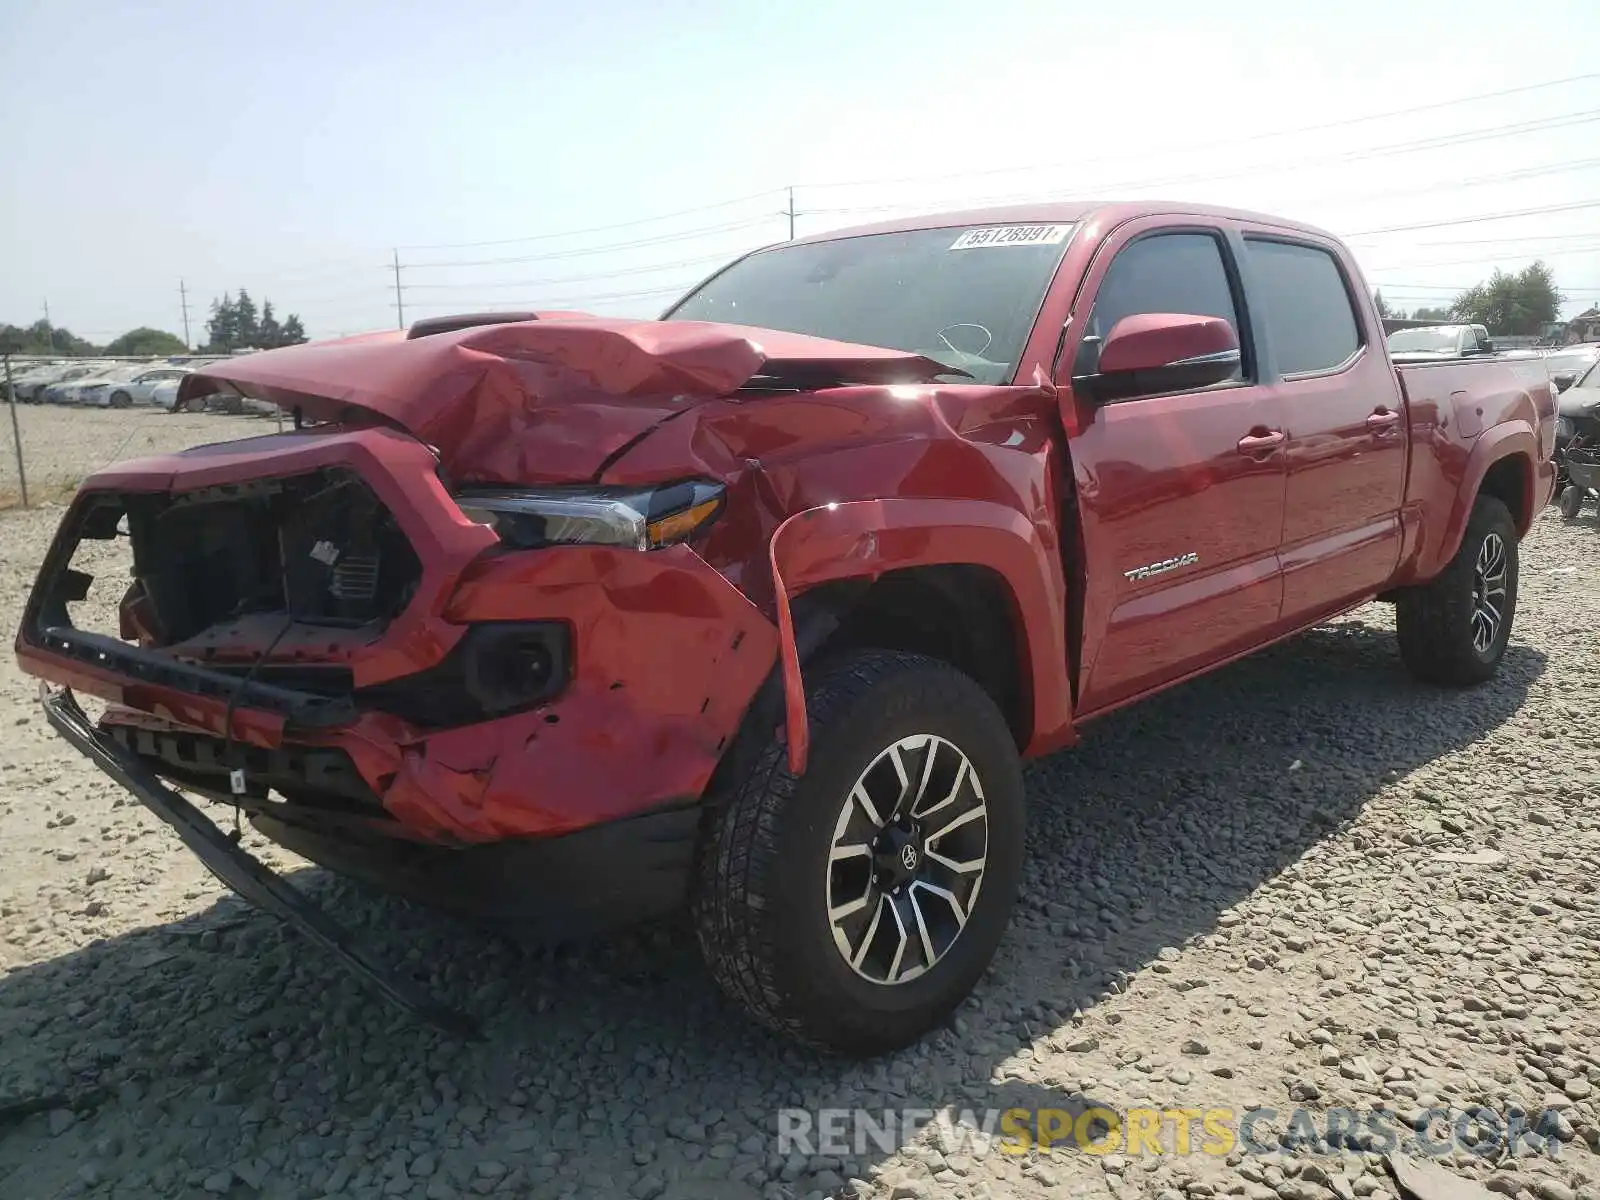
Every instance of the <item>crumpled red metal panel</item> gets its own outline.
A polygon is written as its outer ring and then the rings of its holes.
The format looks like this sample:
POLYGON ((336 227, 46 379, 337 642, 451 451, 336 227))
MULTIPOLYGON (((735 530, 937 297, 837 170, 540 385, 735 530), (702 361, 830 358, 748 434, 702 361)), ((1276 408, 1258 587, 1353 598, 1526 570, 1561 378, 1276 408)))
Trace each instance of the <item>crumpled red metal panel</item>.
POLYGON ((452 331, 409 340, 400 331, 278 349, 213 364, 182 382, 181 398, 207 394, 223 384, 319 421, 349 420, 353 411, 397 425, 438 450, 446 468, 464 478, 500 482, 574 481, 591 478, 612 455, 688 403, 731 394, 758 374, 797 369, 847 371, 853 379, 923 378, 948 369, 920 355, 769 330, 705 322, 661 322, 562 316, 452 331))

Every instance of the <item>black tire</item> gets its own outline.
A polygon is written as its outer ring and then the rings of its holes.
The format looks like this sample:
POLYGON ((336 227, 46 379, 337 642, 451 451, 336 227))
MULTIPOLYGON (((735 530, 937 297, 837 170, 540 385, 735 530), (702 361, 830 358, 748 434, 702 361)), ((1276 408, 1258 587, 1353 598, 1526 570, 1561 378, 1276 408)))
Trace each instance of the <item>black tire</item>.
POLYGON ((1481 494, 1476 501, 1457 553, 1439 575, 1429 583, 1408 589, 1397 604, 1396 619, 1401 657, 1412 674, 1422 681, 1453 687, 1471 686, 1492 679, 1502 660, 1514 621, 1518 575, 1518 546, 1516 526, 1506 505, 1496 497, 1481 494), (1480 631, 1477 617, 1480 583, 1478 576, 1480 556, 1491 555, 1494 538, 1504 555, 1503 592, 1499 597, 1500 622, 1482 648, 1474 641, 1480 631))
POLYGON ((974 681, 942 662, 912 653, 861 650, 821 668, 807 698, 811 734, 807 773, 797 779, 788 769, 785 745, 766 745, 720 812, 702 847, 691 905, 702 954, 721 987, 761 1023, 814 1048, 859 1057, 881 1054, 911 1043, 947 1018, 987 969, 1008 921, 1022 870, 1025 809, 1019 757, 1011 732, 995 703, 974 681), (922 974, 905 982, 874 982, 857 973, 836 944, 829 907, 831 849, 842 812, 862 772, 898 743, 919 733, 934 734, 966 758, 980 782, 986 824, 983 869, 964 924, 922 974))
POLYGON ((126 408, 131 407, 131 398, 129 393, 119 391, 112 394, 109 399, 109 406, 112 408, 126 408))
POLYGON ((1559 494, 1559 509, 1563 518, 1567 520, 1574 520, 1579 514, 1583 501, 1583 490, 1570 482, 1559 494))

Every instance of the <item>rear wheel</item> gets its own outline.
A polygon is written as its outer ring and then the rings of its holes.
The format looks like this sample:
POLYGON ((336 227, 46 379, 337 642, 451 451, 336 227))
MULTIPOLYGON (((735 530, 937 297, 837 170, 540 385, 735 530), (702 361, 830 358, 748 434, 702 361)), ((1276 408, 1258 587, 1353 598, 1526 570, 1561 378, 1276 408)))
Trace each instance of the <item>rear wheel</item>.
POLYGON ((765 749, 720 814, 701 856, 694 898, 695 925, 704 956, 721 986, 762 1023, 814 1047, 863 1057, 907 1045, 944 1019, 974 987, 997 947, 1012 908, 1023 859, 1024 804, 1018 755, 1007 723, 989 696, 971 679, 937 660, 905 653, 864 650, 828 668, 807 694, 812 737, 808 771, 798 778, 788 772, 786 747, 775 743, 765 749))
POLYGON ((1518 579, 1518 548, 1516 526, 1506 505, 1496 497, 1481 495, 1477 499, 1458 551, 1442 572, 1429 583, 1407 590, 1397 604, 1396 615, 1400 655, 1411 672, 1420 680, 1450 686, 1466 686, 1486 681, 1494 675, 1505 652, 1514 619, 1518 579))
POLYGON ((1583 491, 1578 486, 1569 483, 1559 494, 1559 509, 1562 516, 1568 520, 1575 519, 1579 514, 1583 500, 1583 491))

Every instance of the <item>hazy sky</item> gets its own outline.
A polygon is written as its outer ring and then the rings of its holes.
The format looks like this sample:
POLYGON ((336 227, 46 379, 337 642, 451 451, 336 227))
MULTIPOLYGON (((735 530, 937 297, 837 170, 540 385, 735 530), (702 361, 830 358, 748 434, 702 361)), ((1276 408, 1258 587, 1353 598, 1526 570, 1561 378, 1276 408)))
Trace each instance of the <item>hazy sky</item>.
POLYGON ((1545 256, 1577 311, 1600 298, 1600 17, 1591 0, 1294 3, 1235 0, 1101 4, 879 0, 742 3, 415 3, 405 0, 42 3, 0 0, 0 319, 25 325, 43 314, 96 341, 143 323, 182 332, 178 280, 187 281, 196 340, 210 299, 242 285, 323 336, 395 324, 391 252, 399 247, 407 316, 528 304, 647 316, 731 253, 786 236, 785 188, 793 184, 800 233, 971 201, 1152 196, 1239 204, 1309 220, 1350 236, 1369 278, 1398 306, 1440 302, 1489 273, 1545 256), (1586 203, 1572 210, 1388 233, 1392 227, 1586 203))

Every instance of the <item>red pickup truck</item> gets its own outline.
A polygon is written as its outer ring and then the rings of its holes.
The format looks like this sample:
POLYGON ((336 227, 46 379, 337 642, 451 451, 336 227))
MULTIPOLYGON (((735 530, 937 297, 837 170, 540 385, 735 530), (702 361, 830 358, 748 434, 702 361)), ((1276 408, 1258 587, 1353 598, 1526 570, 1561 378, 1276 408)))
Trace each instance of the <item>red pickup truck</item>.
POLYGON ((695 288, 657 322, 542 313, 469 316, 211 364, 183 388, 270 400, 294 414, 294 431, 118 465, 90 477, 68 510, 27 607, 15 648, 24 669, 63 687, 44 691, 54 727, 174 826, 219 876, 328 945, 394 997, 457 1029, 452 1017, 370 958, 181 793, 232 805, 268 837, 330 868, 450 909, 557 934, 690 907, 705 956, 723 987, 766 1024, 818 1047, 865 1055, 906 1043, 945 1018, 984 971, 1008 921, 1024 859, 1021 759, 1071 746, 1086 721, 1378 598, 1397 605, 1399 658, 1424 682, 1470 686, 1494 674, 1513 628, 1519 540, 1551 496, 1556 397, 1539 363, 1488 357, 1395 366, 1356 264, 1336 239, 1312 228, 1246 212, 1145 203, 1048 205, 906 220, 793 241, 745 255, 695 288), (93 580, 78 547, 126 535, 133 571, 114 634, 73 624, 93 580), (112 702, 91 722, 72 688, 112 702))

